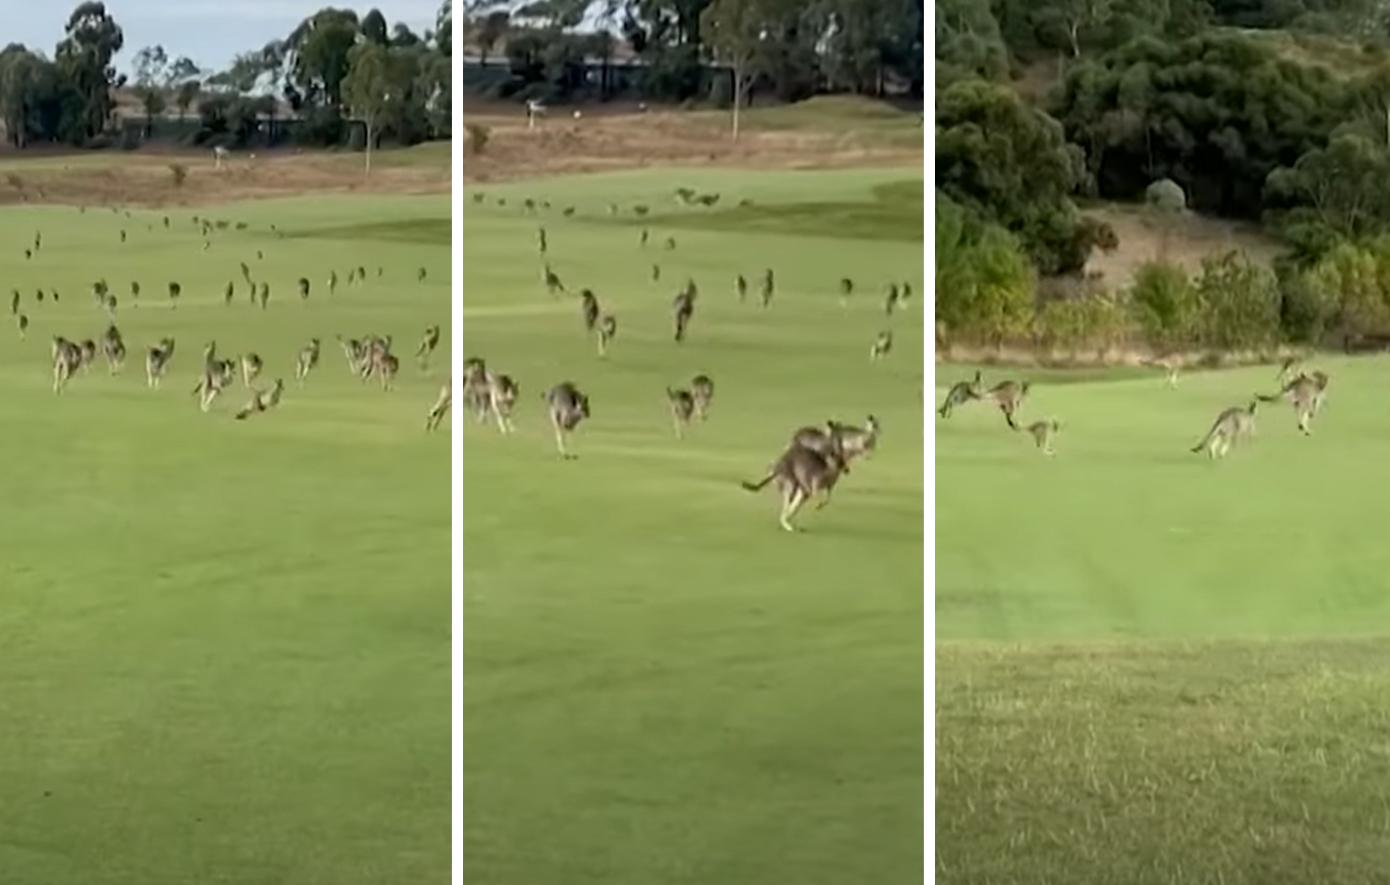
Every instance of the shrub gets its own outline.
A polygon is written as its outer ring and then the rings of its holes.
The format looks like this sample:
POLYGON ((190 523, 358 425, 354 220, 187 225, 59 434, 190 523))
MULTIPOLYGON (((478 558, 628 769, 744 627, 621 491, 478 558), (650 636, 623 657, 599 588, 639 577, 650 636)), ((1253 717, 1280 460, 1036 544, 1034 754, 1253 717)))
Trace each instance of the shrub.
POLYGON ((187 177, 188 171, 187 167, 179 163, 171 163, 169 167, 171 174, 173 183, 176 188, 182 187, 187 177))
POLYGON ((477 124, 467 124, 465 127, 468 135, 470 148, 473 154, 478 155, 483 154, 485 150, 490 137, 490 129, 485 126, 477 124))
POLYGON ((1280 328, 1280 293, 1273 272, 1262 265, 1253 263, 1240 253, 1232 251, 1220 256, 1204 259, 1201 272, 1196 281, 1196 290, 1202 309, 1202 341, 1205 345, 1223 350, 1265 346, 1278 341, 1280 328))
POLYGON ((1136 321, 1145 339, 1153 346, 1165 349, 1174 349, 1190 343, 1196 336, 1201 319, 1201 305, 1195 288, 1187 273, 1180 266, 1164 261, 1153 261, 1143 264, 1136 273, 1130 292, 1130 301, 1136 321))

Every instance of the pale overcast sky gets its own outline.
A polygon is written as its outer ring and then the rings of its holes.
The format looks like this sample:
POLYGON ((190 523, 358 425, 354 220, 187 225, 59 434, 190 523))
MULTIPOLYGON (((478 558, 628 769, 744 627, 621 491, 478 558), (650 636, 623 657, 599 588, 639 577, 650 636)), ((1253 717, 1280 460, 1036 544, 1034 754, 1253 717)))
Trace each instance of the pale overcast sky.
MULTIPOLYGON (((346 0, 105 0, 108 12, 124 30, 124 48, 115 62, 118 69, 128 73, 135 53, 145 45, 162 44, 171 59, 186 55, 206 70, 222 70, 237 53, 260 48, 272 39, 284 38, 302 20, 323 7, 353 8, 362 16, 374 6, 382 12, 390 28, 402 21, 417 33, 433 28, 441 0, 378 0, 374 3, 359 3, 346 0)), ((0 0, 0 46, 13 42, 22 43, 51 57, 69 16, 80 0, 0 0)))

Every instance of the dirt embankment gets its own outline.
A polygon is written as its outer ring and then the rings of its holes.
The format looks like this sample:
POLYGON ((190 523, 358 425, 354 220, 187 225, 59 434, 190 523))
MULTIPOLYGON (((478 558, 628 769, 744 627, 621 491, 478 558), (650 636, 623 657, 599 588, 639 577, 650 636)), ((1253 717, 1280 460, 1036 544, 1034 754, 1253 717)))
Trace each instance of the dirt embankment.
MULTIPOLYGON (((463 177, 468 182, 504 181, 540 175, 603 171, 666 164, 704 164, 754 168, 812 168, 922 162, 922 148, 884 140, 869 131, 806 128, 773 130, 749 128, 736 143, 729 136, 726 116, 674 111, 584 113, 578 118, 558 110, 532 128, 518 109, 499 115, 494 107, 491 113, 466 116, 454 136, 464 144, 463 177), (487 137, 480 152, 474 151, 469 125, 485 128, 487 137)), ((451 186, 449 146, 437 144, 378 152, 370 177, 364 174, 362 153, 282 150, 236 153, 218 167, 210 151, 182 151, 154 146, 130 152, 66 152, 51 150, 0 151, 0 205, 22 202, 141 206, 189 205, 316 192, 447 193, 451 186)))

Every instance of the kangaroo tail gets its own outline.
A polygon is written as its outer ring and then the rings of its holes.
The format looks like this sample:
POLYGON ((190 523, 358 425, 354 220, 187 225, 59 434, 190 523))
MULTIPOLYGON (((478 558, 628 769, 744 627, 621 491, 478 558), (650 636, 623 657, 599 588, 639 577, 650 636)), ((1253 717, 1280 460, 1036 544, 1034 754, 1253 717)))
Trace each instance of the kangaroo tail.
POLYGON ((750 492, 758 492, 769 484, 776 474, 770 472, 766 476, 756 483, 745 481, 741 482, 741 486, 746 490, 750 492))
POLYGON ((1275 402, 1282 398, 1282 394, 1264 395, 1257 394, 1256 398, 1258 401, 1267 403, 1271 402, 1275 402))

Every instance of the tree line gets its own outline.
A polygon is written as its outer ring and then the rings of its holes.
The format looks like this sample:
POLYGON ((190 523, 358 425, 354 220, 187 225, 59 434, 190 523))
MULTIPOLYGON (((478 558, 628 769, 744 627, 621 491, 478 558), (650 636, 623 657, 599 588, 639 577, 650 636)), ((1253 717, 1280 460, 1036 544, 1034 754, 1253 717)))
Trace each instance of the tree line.
POLYGON ((1289 340, 1310 342, 1390 332, 1390 7, 1361 0, 945 0, 936 5, 938 312, 960 334, 979 340, 1027 339, 1047 345, 1141 337, 1157 348, 1243 348, 1289 340), (1117 246, 1114 231, 1085 212, 1096 198, 1137 204, 1161 233, 1187 212, 1257 222, 1282 242, 1285 252, 1268 268, 1236 256, 1213 258, 1194 276, 1161 259, 1142 268, 1126 291, 1096 294, 1096 285, 1049 286, 1051 276, 1080 280, 1093 251, 1117 246), (1051 89, 1030 92, 1022 79, 1050 73, 1051 89))
POLYGON ((921 100, 924 87, 924 0, 610 0, 540 0, 518 7, 503 0, 476 0, 465 11, 463 32, 485 61, 500 48, 507 61, 507 77, 486 88, 492 96, 548 100, 607 99, 624 93, 662 101, 710 100, 732 104, 736 92, 761 93, 789 101, 828 91, 882 96, 891 91, 921 100), (632 81, 621 83, 609 73, 620 40, 630 47, 640 64, 632 81), (591 77, 589 60, 598 60, 598 74, 591 77))
POLYGON ((356 123, 365 123, 372 139, 387 138, 402 145, 451 135, 451 1, 444 0, 433 30, 417 35, 401 22, 391 27, 375 8, 360 17, 352 10, 326 8, 305 19, 286 37, 237 55, 226 71, 206 72, 192 58, 171 56, 163 46, 147 46, 135 52, 131 75, 117 73, 112 61, 125 47, 123 30, 103 2, 83 2, 75 8, 51 57, 39 50, 14 43, 0 50, 0 115, 8 142, 18 148, 44 143, 100 148, 130 137, 115 116, 117 90, 129 87, 142 106, 145 118, 135 139, 155 136, 157 122, 173 109, 182 123, 194 112, 194 126, 182 135, 188 143, 240 147, 289 137, 308 147, 346 143, 356 123), (293 127, 274 125, 283 100, 297 118, 293 127))

